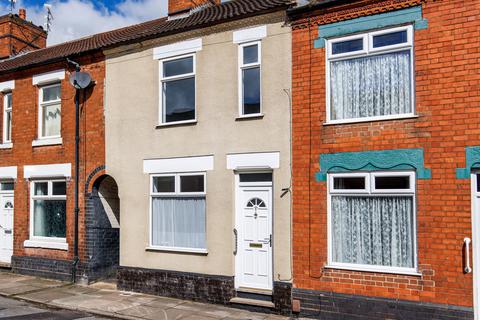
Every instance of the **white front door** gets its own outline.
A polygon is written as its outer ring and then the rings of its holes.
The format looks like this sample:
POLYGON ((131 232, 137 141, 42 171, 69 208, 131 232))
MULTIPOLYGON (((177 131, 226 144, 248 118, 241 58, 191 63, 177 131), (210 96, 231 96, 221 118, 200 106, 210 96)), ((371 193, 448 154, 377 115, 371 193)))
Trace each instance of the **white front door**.
POLYGON ((236 262, 236 275, 235 280, 236 288, 248 288, 268 290, 272 290, 272 187, 270 181, 269 185, 260 183, 256 186, 237 184, 236 219, 236 227, 238 234, 236 262))
POLYGON ((7 264, 11 264, 11 258, 13 254, 13 230, 14 198, 13 194, 0 194, 0 263, 7 264))

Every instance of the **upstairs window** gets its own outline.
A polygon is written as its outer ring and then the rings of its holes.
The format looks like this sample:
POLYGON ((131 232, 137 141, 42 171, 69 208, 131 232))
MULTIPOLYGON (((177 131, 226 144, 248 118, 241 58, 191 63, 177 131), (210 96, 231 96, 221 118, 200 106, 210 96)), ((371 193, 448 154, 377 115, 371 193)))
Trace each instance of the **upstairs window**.
POLYGON ((3 105, 3 143, 11 143, 12 131, 12 94, 13 93, 9 92, 4 94, 3 105))
POLYGON ((192 121, 196 120, 196 98, 195 69, 195 54, 166 59, 160 62, 161 88, 161 99, 160 122, 162 124, 192 121))
POLYGON ((328 44, 327 65, 328 82, 327 86, 328 122, 332 123, 377 120, 410 116, 414 115, 413 44, 413 30, 411 26, 406 26, 329 40, 328 44))
POLYGON ((39 138, 57 138, 61 136, 61 83, 45 86, 39 88, 39 133, 39 138))
POLYGON ((239 80, 240 88, 239 86, 240 106, 240 116, 244 116, 261 115, 261 41, 246 43, 239 45, 239 80))

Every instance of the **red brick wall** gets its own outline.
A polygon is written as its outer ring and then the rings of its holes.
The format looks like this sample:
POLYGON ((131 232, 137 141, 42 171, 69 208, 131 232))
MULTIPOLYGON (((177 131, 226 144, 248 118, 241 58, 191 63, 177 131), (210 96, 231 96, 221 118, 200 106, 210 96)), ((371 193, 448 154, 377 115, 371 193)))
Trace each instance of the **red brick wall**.
MULTIPOLYGON (((74 101, 75 91, 68 81, 68 71, 65 79, 62 83, 62 106, 61 133, 63 140, 63 145, 32 147, 32 141, 37 138, 38 120, 38 88, 32 84, 32 76, 38 74, 63 68, 68 69, 67 63, 60 63, 14 73, 13 76, 2 76, 0 81, 15 79, 15 88, 12 93, 13 103, 12 128, 12 137, 13 149, 0 149, 0 166, 17 166, 18 176, 15 185, 14 234, 14 256, 38 256, 46 258, 65 259, 73 259, 74 215, 75 111, 75 105, 74 101), (29 183, 23 177, 23 165, 53 164, 56 163, 72 163, 72 178, 67 181, 67 241, 69 245, 69 251, 29 248, 24 248, 23 241, 29 239, 30 210, 29 189, 29 183)), ((80 195, 79 200, 80 206, 79 251, 81 259, 85 257, 84 224, 84 185, 87 177, 94 169, 105 163, 104 124, 104 114, 103 103, 105 68, 103 56, 99 55, 76 60, 82 65, 82 70, 90 73, 96 84, 86 91, 86 102, 81 101, 80 130, 80 195)), ((0 124, 3 123, 3 111, 0 115, 0 124)))
POLYGON ((325 11, 323 16, 312 17, 313 23, 293 24, 293 117, 294 259, 294 286, 298 288, 465 306, 472 306, 472 274, 463 274, 462 246, 464 237, 471 237, 471 221, 470 180, 456 180, 455 169, 465 166, 465 146, 480 145, 480 53, 478 40, 480 36, 480 3, 476 1, 448 0, 423 2, 423 13, 428 22, 428 29, 415 31, 416 112, 419 118, 393 121, 382 121, 343 125, 323 125, 326 119, 325 70, 325 49, 313 49, 313 40, 317 38, 317 24, 407 7, 422 1, 389 0, 385 1, 363 1, 370 10, 354 9, 325 11), (319 155, 327 153, 390 149, 423 147, 425 154, 425 166, 432 169, 432 180, 417 180, 417 227, 418 261, 421 276, 411 276, 326 269, 327 257, 327 190, 325 182, 316 182, 313 175, 319 171, 319 155))

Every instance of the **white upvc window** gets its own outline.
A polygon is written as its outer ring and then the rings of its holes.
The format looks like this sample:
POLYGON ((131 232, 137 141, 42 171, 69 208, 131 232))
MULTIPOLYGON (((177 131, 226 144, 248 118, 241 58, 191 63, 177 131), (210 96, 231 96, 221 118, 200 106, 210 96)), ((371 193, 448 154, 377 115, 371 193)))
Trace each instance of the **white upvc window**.
POLYGON ((58 179, 50 180, 32 180, 30 183, 30 242, 35 241, 41 243, 59 242, 64 244, 66 240, 66 180, 58 179))
POLYGON ((414 103, 414 92, 413 27, 410 25, 387 29, 339 38, 327 40, 326 70, 327 88, 327 123, 343 123, 395 119, 415 116, 414 103))
POLYGON ((188 54, 184 55, 160 60, 160 101, 159 124, 176 124, 196 122, 196 77, 195 73, 196 67, 196 54, 188 54))
POLYGON ((415 173, 410 171, 392 172, 333 173, 328 175, 328 266, 335 268, 364 271, 407 274, 417 274, 416 234, 415 173))
POLYGON ((39 96, 38 129, 38 138, 40 139, 61 138, 61 83, 56 83, 39 87, 39 96))
POLYGON ((206 175, 203 171, 202 173, 181 173, 157 174, 151 175, 150 192, 150 249, 206 253, 206 175))
POLYGON ((238 74, 239 80, 239 111, 240 117, 248 117, 257 116, 262 114, 261 81, 261 41, 256 41, 252 42, 242 43, 238 45, 239 55, 239 69, 238 74))
POLYGON ((3 103, 3 144, 11 143, 12 139, 12 92, 6 92, 5 94, 4 92, 3 103))

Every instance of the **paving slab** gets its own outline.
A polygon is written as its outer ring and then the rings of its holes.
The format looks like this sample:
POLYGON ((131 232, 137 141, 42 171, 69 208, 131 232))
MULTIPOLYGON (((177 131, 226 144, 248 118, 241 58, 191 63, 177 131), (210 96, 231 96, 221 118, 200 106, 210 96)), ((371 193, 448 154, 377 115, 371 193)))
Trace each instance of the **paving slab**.
POLYGON ((18 298, 38 303, 45 303, 59 299, 67 298, 66 297, 67 295, 71 297, 75 295, 74 294, 62 292, 63 291, 53 290, 42 290, 24 294, 20 294, 16 296, 18 298))
POLYGON ((154 297, 156 298, 152 301, 148 303, 145 304, 152 307, 161 308, 168 308, 175 307, 181 304, 186 303, 186 301, 172 298, 164 297, 154 297))
POLYGON ((122 311, 121 314, 140 318, 145 319, 163 319, 167 320, 167 314, 164 309, 160 308, 157 308, 145 305, 141 305, 143 306, 136 306, 122 311))

